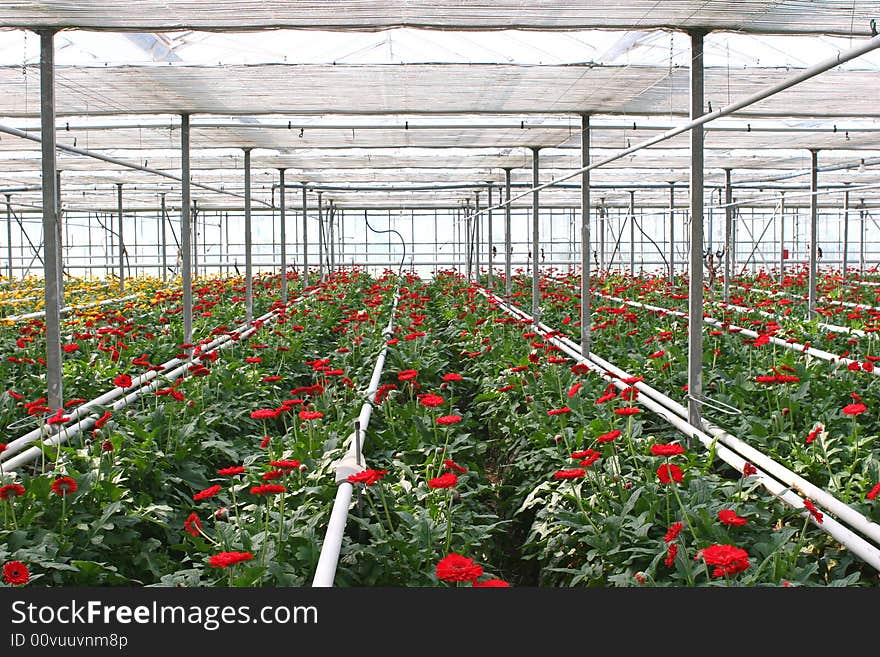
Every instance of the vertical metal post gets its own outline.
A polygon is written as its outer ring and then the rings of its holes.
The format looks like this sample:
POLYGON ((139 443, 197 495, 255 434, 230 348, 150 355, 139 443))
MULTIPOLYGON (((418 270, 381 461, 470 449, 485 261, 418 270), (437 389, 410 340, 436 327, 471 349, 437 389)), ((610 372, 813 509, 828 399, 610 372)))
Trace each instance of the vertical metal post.
POLYGON ((56 187, 55 191, 56 213, 56 233, 55 238, 57 242, 56 256, 57 260, 58 284, 58 304, 59 308, 63 308, 65 304, 64 299, 64 234, 63 225, 64 219, 62 211, 61 194, 61 170, 56 170, 56 187))
POLYGON ((859 264, 859 268, 860 274, 863 274, 865 269, 865 223, 866 211, 864 207, 864 199, 861 199, 861 206, 859 214, 860 220, 860 241, 859 264))
POLYGON ((319 190, 317 193, 318 199, 318 262, 319 266, 318 270, 319 274, 319 280, 323 282, 324 278, 324 236, 323 209, 322 196, 323 192, 319 190))
POLYGON ((287 259, 286 214, 286 199, 285 176, 285 168, 279 168, 279 197, 280 219, 280 237, 281 279, 280 283, 281 287, 281 301, 286 304, 288 300, 287 277, 287 259))
POLYGON ((506 202, 505 207, 504 221, 505 229, 505 296, 509 300, 512 293, 511 268, 512 248, 511 225, 511 168, 505 168, 505 198, 506 202))
POLYGON ((670 286, 674 286, 675 280, 675 227, 674 223, 675 219, 675 208, 674 183, 670 181, 669 212, 669 261, 668 265, 669 269, 669 280, 670 286))
POLYGON ((493 269, 494 265, 493 246, 493 212, 492 208, 493 204, 492 185, 491 181, 488 181, 487 194, 487 212, 488 216, 487 235, 487 241, 488 283, 488 289, 492 290, 493 286, 493 269))
POLYGON ((245 246, 246 308, 246 321, 249 326, 253 319, 253 276, 252 253, 252 227, 251 204, 251 148, 244 148, 244 200, 245 224, 244 228, 245 246))
POLYGON ((193 200, 192 203, 191 216, 192 238, 193 278, 196 279, 199 277, 199 258, 198 247, 199 243, 198 234, 198 226, 199 216, 195 200, 193 200))
POLYGON ((302 224, 303 246, 303 289, 309 285, 309 267, 308 256, 307 203, 307 182, 302 182, 302 224))
POLYGON ((329 203, 330 206, 329 211, 329 232, 330 254, 330 273, 332 274, 335 270, 335 232, 334 227, 336 215, 336 210, 332 200, 329 203))
POLYGON ((435 273, 439 268, 439 264, 438 262, 439 256, 438 249, 439 251, 438 236, 438 215, 436 207, 433 212, 433 219, 434 251, 434 267, 435 273))
POLYGON ((182 114, 181 119, 181 224, 180 228, 181 272, 181 282, 183 290, 183 315, 184 331, 183 342, 191 345, 193 325, 192 307, 193 303, 192 290, 191 216, 191 185, 190 162, 190 118, 189 114, 182 114))
MULTIPOLYGON (((535 325, 540 321, 539 288, 539 260, 538 256, 539 250, 539 194, 536 188, 532 194, 532 314, 535 325)), ((539 148, 533 146, 532 150, 533 156, 533 187, 537 188, 539 184, 539 148)))
POLYGON ((599 261, 600 275, 604 274, 605 270, 605 234, 607 215, 607 208, 605 207, 603 202, 599 210, 597 219, 599 226, 599 261))
MULTIPOLYGON (((588 169, 581 174, 581 316, 580 320, 581 339, 580 343, 582 356, 587 357, 590 351, 591 335, 591 284, 590 261, 591 240, 590 235, 590 173, 588 169)), ((589 166, 590 162, 590 116, 584 113, 581 117, 581 162, 582 168, 589 166)))
POLYGON ((465 207, 465 242, 466 264, 467 280, 473 280, 473 267, 472 234, 472 224, 473 220, 469 202, 468 200, 465 207))
POLYGON ((162 270, 161 277, 163 281, 167 279, 167 258, 166 235, 166 196, 164 192, 161 196, 161 214, 160 218, 161 226, 160 232, 161 246, 161 266, 162 270))
MULTIPOLYGON (((844 193, 843 235, 842 269, 842 276, 844 283, 847 279, 849 240, 849 228, 850 192, 847 188, 844 193)), ((847 182, 846 185, 851 184, 847 182)))
MULTIPOLYGON (((696 427, 701 427, 701 410, 699 402, 702 398, 703 343, 702 339, 703 317, 703 197, 704 175, 703 126, 699 124, 690 131, 691 166, 690 171, 690 242, 689 263, 688 376, 689 422, 696 427)), ((695 120, 704 113, 704 81, 703 32, 691 32, 690 94, 690 119, 695 120)))
POLYGON ((811 150, 810 196, 810 232, 809 255, 809 319, 816 319, 817 283, 818 211, 818 198, 817 194, 818 180, 818 150, 811 150))
POLYGON ((117 183, 117 211, 118 221, 117 225, 118 241, 118 265, 119 289, 122 295, 125 291, 125 273, 124 269, 125 257, 125 252, 123 226, 123 202, 122 183, 117 183))
POLYGON ((480 192, 475 190, 474 197, 474 228, 475 242, 473 251, 475 264, 475 280, 479 283, 481 270, 480 264, 481 260, 480 256, 481 244, 481 230, 482 216, 480 213, 480 192))
POLYGON ((735 245, 734 240, 734 228, 733 224, 734 210, 732 203, 731 169, 727 168, 725 170, 725 239, 724 250, 725 254, 723 295, 725 303, 729 303, 730 299, 730 295, 729 288, 734 258, 735 245))
POLYGON ((57 243, 53 237, 57 234, 56 177, 55 91, 54 64, 54 31, 39 32, 41 45, 40 76, 40 100, 42 145, 42 205, 44 242, 45 330, 47 391, 47 405, 53 409, 63 408, 62 385, 62 354, 61 349, 57 243))
POLYGON ((12 254, 13 250, 12 245, 12 218, 11 197, 10 193, 5 195, 6 201, 7 227, 7 268, 9 281, 11 282, 13 278, 13 258, 12 254))
POLYGON ((784 285, 785 275, 785 249, 784 245, 785 216, 785 205, 784 190, 780 196, 780 212, 779 235, 779 257, 780 269, 779 276, 780 286, 784 285))
POLYGON ((633 278, 636 276, 635 267, 635 220, 634 190, 630 190, 630 197, 628 213, 629 214, 630 242, 630 274, 633 278))

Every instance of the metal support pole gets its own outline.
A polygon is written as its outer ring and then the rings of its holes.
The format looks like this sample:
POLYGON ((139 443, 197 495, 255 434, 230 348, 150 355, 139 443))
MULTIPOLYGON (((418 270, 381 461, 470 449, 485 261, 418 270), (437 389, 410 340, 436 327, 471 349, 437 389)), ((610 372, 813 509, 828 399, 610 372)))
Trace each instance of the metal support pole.
MULTIPOLYGON (((590 170, 584 170, 581 177, 581 327, 581 353, 585 358, 589 356, 591 339, 591 288, 590 255, 591 246, 590 231, 590 170)), ((587 167, 590 162, 590 116, 585 114, 581 116, 581 161, 582 167, 587 167)))
POLYGON ((319 266, 318 270, 319 274, 319 280, 323 282, 324 278, 324 236, 323 209, 322 196, 323 192, 319 190, 317 193, 318 199, 318 262, 319 266))
POLYGON ((199 216, 195 200, 193 200, 192 203, 191 217, 192 235, 193 273, 194 280, 199 278, 199 259, 198 246, 199 242, 198 235, 198 230, 199 216))
POLYGON ((307 192, 306 183, 302 182, 302 224, 303 246, 303 289, 309 285, 308 243, 307 216, 307 192))
POLYGON ((784 192, 782 192, 780 198, 780 212, 779 235, 779 252, 780 274, 780 286, 784 285, 785 277, 785 249, 784 245, 785 229, 785 203, 784 192))
POLYGON ((725 242, 724 249, 725 253, 724 276, 724 286, 723 291, 725 303, 729 303, 730 299, 729 287, 732 271, 734 251, 735 250, 733 226, 734 210, 732 202, 731 169, 727 168, 725 170, 725 242))
POLYGON ((598 212, 599 234, 599 262, 600 276, 604 274, 605 270, 605 235, 607 215, 607 208, 605 208, 603 203, 598 212))
POLYGON ((280 238, 281 278, 280 282, 281 288, 281 301, 286 304, 288 300, 287 277, 287 251, 286 246, 287 242, 286 233, 286 199, 285 176, 285 168, 279 168, 279 197, 280 219, 280 238))
POLYGON ((55 190, 56 178, 55 105, 54 36, 54 31, 40 32, 41 55, 40 64, 40 102, 42 141, 42 202, 44 243, 45 325, 47 405, 53 409, 63 409, 62 372, 62 353, 61 348, 57 240, 53 238, 57 233, 57 200, 55 190))
POLYGON ((811 195, 810 200, 810 232, 809 255, 809 293, 808 297, 809 305, 809 320, 816 319, 817 282, 818 212, 818 198, 817 194, 818 180, 818 150, 811 150, 811 161, 810 184, 811 195))
POLYGON ((505 217, 504 221, 505 229, 505 297, 509 302, 512 292, 511 269, 512 248, 511 225, 511 168, 505 168, 505 217))
POLYGON ((859 265, 860 274, 863 274, 865 270, 865 221, 866 211, 864 208, 864 199, 861 199, 861 206, 859 214, 860 220, 860 242, 859 265))
POLYGON ((193 303, 192 293, 191 240, 191 186, 190 163, 190 117, 187 113, 181 116, 181 214, 180 238, 181 264, 181 282, 183 289, 183 313, 184 331, 183 342, 191 345, 193 325, 192 307, 193 303))
POLYGON ((251 148, 244 148, 244 197, 245 225, 244 229, 245 245, 246 307, 246 321, 249 326, 253 319, 253 277, 252 254, 252 228, 251 205, 251 148))
MULTIPOLYGON (((539 287, 539 267, 538 263, 539 243, 539 192, 535 189, 532 194, 532 314, 531 312, 535 326, 540 322, 539 287)), ((536 188, 539 184, 539 148, 532 147, 533 159, 533 186, 536 188)))
POLYGON ((474 256, 475 279, 478 283, 480 279, 480 265, 481 231, 482 215, 480 211, 480 194, 478 190, 474 194, 474 219, 475 223, 474 228, 474 233, 475 237, 473 250, 474 256))
POLYGON ((160 222, 161 228, 160 232, 161 236, 161 262, 162 270, 161 277, 163 281, 167 279, 167 262, 166 231, 166 196, 163 192, 161 196, 160 222))
POLYGON ((675 206, 674 187, 674 183, 670 182, 669 211, 669 261, 668 265, 669 271, 669 280, 670 286, 674 286, 675 280, 675 223, 675 214, 674 210, 675 206))
MULTIPOLYGON (((699 403, 703 399, 702 382, 703 348, 702 334, 703 316, 703 190, 704 180, 703 123, 692 128, 690 135, 691 166, 690 175, 690 247, 689 260, 688 379, 688 417, 691 425, 701 428, 701 409, 699 403)), ((704 113, 704 84, 703 32, 691 32, 690 96, 690 120, 695 120, 704 113)))
POLYGON ((121 294, 125 292, 125 273, 124 269, 125 257, 125 252, 123 226, 123 202, 122 183, 117 183, 117 213, 118 221, 117 225, 118 241, 118 265, 119 289, 121 294))
POLYGON ((630 190, 630 197, 628 213, 629 214, 630 242, 630 276, 636 277, 635 266, 635 219, 634 190, 630 190))
POLYGON ((335 269, 335 233, 334 226, 336 213, 336 209, 334 206, 332 201, 329 202, 329 237, 330 269, 331 276, 335 269))
POLYGON ((10 284, 13 278, 13 258, 12 254, 13 250, 12 245, 12 219, 11 196, 10 194, 6 194, 7 232, 7 265, 8 277, 10 284))
MULTIPOLYGON (((844 283, 847 279, 848 260, 849 240, 849 227, 850 193, 848 189, 844 193, 843 235, 842 269, 842 276, 844 283)), ((848 185, 851 183, 845 183, 848 185)))
POLYGON ((58 304, 59 308, 63 308, 65 304, 64 301, 64 239, 62 206, 61 201, 61 170, 56 170, 56 187, 55 191, 56 213, 56 227, 57 229, 55 237, 57 244, 56 254, 57 260, 58 284, 58 304))
POLYGON ((493 290, 493 269, 494 265, 493 246, 493 218, 492 209, 493 205, 492 184, 489 180, 487 191, 488 224, 487 247, 488 277, 487 286, 489 290, 493 290))

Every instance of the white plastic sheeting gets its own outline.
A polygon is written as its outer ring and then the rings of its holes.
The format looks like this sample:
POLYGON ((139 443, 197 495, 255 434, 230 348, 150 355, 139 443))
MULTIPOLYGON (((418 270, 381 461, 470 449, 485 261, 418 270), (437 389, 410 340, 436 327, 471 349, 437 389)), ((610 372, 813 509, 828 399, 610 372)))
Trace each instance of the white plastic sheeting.
POLYGON ((405 26, 460 30, 477 29, 545 29, 566 30, 591 28, 640 29, 661 28, 690 29, 701 28, 762 33, 848 34, 869 35, 871 19, 880 15, 880 4, 875 0, 823 0, 819 3, 806 0, 707 0, 633 0, 629 1, 585 0, 506 0, 453 2, 432 0, 316 0, 312 1, 280 0, 271 3, 229 0, 172 0, 161 3, 133 0, 123 3, 112 0, 52 0, 46 1, 11 0, 0 2, 0 26, 162 31, 178 29, 220 30, 231 31, 279 28, 300 28, 346 30, 371 30, 405 26))

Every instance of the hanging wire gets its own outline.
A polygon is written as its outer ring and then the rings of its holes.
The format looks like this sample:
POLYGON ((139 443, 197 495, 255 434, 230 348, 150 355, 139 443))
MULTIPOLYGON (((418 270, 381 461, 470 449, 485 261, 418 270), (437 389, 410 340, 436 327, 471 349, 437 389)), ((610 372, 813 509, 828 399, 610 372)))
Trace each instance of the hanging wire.
MULTIPOLYGON (((365 223, 368 229, 374 233, 381 234, 394 233, 400 240, 403 253, 398 270, 398 276, 402 276, 402 270, 405 263, 406 255, 406 242, 400 232, 395 229, 390 228, 385 230, 378 230, 372 227, 369 221, 368 214, 369 214, 366 209, 364 212, 365 223)), ((389 226, 390 224, 390 214, 389 216, 389 226)))

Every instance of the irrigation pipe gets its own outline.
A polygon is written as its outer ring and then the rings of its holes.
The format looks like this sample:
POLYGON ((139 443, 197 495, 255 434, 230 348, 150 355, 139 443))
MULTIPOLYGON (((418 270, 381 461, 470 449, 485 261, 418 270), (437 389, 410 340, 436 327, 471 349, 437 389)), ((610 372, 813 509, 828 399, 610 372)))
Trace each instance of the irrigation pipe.
MULTIPOLYGON (((754 288, 737 285, 731 285, 730 287, 744 290, 748 292, 757 292, 764 295, 796 299, 800 301, 808 301, 807 297, 790 293, 780 292, 776 292, 759 288, 754 288)), ((864 304, 860 304, 835 300, 827 300, 817 299, 817 306, 821 303, 832 305, 836 305, 853 308, 861 310, 880 310, 880 307, 864 304)))
MULTIPOLYGON (((767 335, 770 341, 777 345, 790 350, 810 355, 821 360, 846 364, 854 363, 859 365, 859 371, 869 373, 880 377, 880 369, 876 368, 869 371, 863 370, 859 361, 835 354, 796 342, 790 342, 771 335, 767 335)), ((593 292, 594 295, 631 306, 681 318, 687 319, 688 315, 683 312, 633 301, 609 295, 599 292, 593 292)), ((702 321, 707 324, 721 328, 735 329, 735 331, 749 337, 758 338, 760 334, 752 330, 710 317, 704 316, 702 321)))
MULTIPOLYGON (((158 378, 170 381, 180 377, 194 361, 194 356, 185 359, 175 358, 163 363, 161 371, 150 370, 132 380, 132 386, 125 389, 117 387, 82 405, 71 411, 69 423, 43 443, 47 445, 58 445, 92 427, 99 418, 95 415, 82 419, 96 407, 101 407, 117 400, 112 406, 113 410, 119 410, 125 407, 135 399, 157 388, 163 381, 158 378)), ((8 472, 36 458, 41 452, 40 448, 34 447, 26 449, 46 433, 48 425, 44 424, 19 438, 10 442, 0 457, 4 472, 8 472)), ((280 309, 276 308, 251 322, 251 326, 242 326, 203 345, 201 353, 224 348, 250 335, 278 315, 280 309), (233 336, 239 336, 234 341, 233 336)), ((285 308, 302 300, 315 292, 311 291, 289 302, 285 308)))
POLYGON ((389 345, 387 343, 393 335, 393 322, 399 298, 399 285, 394 296, 389 321, 382 333, 384 343, 378 357, 366 392, 367 398, 360 410, 354 432, 348 436, 349 445, 345 455, 335 464, 335 479, 338 486, 312 584, 313 587, 332 587, 334 580, 353 491, 353 485, 348 481, 348 477, 365 469, 362 463, 362 453, 363 441, 371 416, 389 345))
MULTIPOLYGON (((732 310, 740 314, 746 314, 753 313, 777 321, 781 320, 785 321, 787 317, 777 315, 755 308, 749 308, 733 304, 722 302, 715 302, 705 301, 706 305, 714 304, 723 310, 728 309, 732 310)), ((861 330, 817 321, 816 326, 835 332, 845 333, 861 337, 865 337, 867 333, 861 330)))
MULTIPOLYGON (((636 386, 647 395, 638 399, 638 402, 670 423, 684 435, 696 437, 708 449, 714 449, 719 457, 741 473, 747 459, 758 468, 757 476, 767 490, 794 508, 800 510, 804 509, 804 498, 812 499, 825 509, 880 542, 880 527, 822 489, 810 483, 732 435, 704 421, 709 434, 686 422, 687 409, 640 381, 636 386), (792 489, 798 490, 804 497, 794 493, 792 489)), ((826 515, 821 524, 811 517, 812 523, 830 535, 880 572, 880 549, 834 519, 826 515)), ((583 358, 579 346, 569 340, 552 337, 546 339, 572 357, 622 390, 630 386, 617 377, 626 376, 625 372, 591 353, 591 358, 583 358)), ((532 320, 528 314, 480 288, 483 295, 494 300, 509 314, 532 320)), ((535 326, 549 334, 553 329, 540 322, 535 326)))

